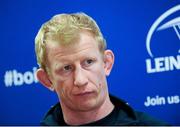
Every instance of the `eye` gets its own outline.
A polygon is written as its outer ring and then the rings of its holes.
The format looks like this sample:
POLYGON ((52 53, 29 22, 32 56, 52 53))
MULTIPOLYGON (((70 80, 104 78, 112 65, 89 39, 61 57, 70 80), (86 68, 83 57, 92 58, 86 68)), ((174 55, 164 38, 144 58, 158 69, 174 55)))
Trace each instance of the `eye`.
POLYGON ((94 60, 92 59, 88 59, 84 61, 83 64, 86 68, 87 67, 93 64, 94 62, 94 60))
POLYGON ((66 76, 70 74, 72 74, 70 73, 74 70, 74 66, 70 64, 62 64, 59 66, 57 66, 55 72, 60 75, 62 76, 66 76))
POLYGON ((63 71, 69 71, 73 69, 74 68, 70 65, 67 65, 63 67, 63 71))
POLYGON ((73 66, 71 65, 66 65, 62 67, 60 71, 60 72, 62 75, 66 75, 70 74, 73 70, 73 66))

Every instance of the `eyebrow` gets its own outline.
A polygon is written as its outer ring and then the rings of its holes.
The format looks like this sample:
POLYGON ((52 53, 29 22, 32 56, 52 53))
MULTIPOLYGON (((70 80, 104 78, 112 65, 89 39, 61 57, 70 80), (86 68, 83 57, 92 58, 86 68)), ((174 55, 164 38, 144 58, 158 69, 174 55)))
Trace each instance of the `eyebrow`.
MULTIPOLYGON (((55 59, 57 60, 54 65, 55 65, 55 68, 57 68, 61 67, 65 65, 69 65, 75 61, 71 59, 61 58, 59 59, 55 59)), ((97 59, 97 57, 93 55, 89 56, 84 56, 80 58, 80 61, 87 59, 90 59, 88 58, 93 59, 97 59)))
POLYGON ((56 62, 55 65, 55 69, 58 69, 64 66, 64 65, 68 65, 66 63, 62 62, 56 62))

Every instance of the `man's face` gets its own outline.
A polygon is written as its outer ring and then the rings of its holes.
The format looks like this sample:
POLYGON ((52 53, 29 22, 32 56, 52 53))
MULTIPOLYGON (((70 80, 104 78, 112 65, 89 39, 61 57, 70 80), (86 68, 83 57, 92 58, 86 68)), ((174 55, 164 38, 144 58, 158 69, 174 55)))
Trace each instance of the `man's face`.
POLYGON ((88 111, 97 108, 102 105, 106 98, 108 94, 106 78, 105 65, 102 53, 100 53, 97 43, 95 39, 90 32, 81 32, 77 41, 74 45, 66 46, 59 45, 58 43, 48 44, 47 42, 47 48, 49 67, 50 73, 49 78, 54 86, 56 92, 61 102, 61 105, 67 107, 72 110, 81 111, 88 111))

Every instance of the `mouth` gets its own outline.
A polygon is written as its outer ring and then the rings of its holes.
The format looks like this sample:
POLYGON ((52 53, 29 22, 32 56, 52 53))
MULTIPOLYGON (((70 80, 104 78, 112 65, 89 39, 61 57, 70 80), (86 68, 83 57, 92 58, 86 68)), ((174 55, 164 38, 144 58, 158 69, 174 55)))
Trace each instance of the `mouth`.
POLYGON ((76 96, 88 96, 94 93, 93 91, 84 91, 86 92, 81 92, 74 95, 76 96))

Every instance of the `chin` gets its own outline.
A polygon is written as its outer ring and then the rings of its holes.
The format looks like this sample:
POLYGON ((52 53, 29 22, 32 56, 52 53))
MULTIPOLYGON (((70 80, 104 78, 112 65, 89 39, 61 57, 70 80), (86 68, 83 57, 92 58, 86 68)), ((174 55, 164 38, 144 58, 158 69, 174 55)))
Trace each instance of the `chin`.
POLYGON ((82 102, 79 102, 77 105, 78 110, 86 112, 84 111, 90 111, 98 109, 103 103, 103 100, 98 100, 98 98, 95 99, 87 100, 86 100, 82 102))

